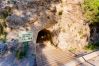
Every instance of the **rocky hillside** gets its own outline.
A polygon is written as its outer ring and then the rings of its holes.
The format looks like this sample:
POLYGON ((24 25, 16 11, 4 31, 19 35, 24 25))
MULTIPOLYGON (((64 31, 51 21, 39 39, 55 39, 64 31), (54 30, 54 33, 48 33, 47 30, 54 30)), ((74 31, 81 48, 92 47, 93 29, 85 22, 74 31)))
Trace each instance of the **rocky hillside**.
MULTIPOLYGON (((89 25, 84 21, 82 12, 81 7, 82 0, 1 0, 0 4, 0 8, 1 10, 6 9, 4 8, 10 9, 10 15, 6 18, 8 27, 9 28, 11 29, 7 31, 9 32, 12 29, 16 30, 16 34, 18 34, 17 31, 24 30, 32 30, 34 34, 33 38, 33 42, 36 43, 37 39, 38 33, 43 30, 43 29, 48 30, 51 35, 51 38, 49 40, 53 42, 54 45, 64 50, 67 49, 81 49, 86 45, 88 44, 88 39, 90 35, 90 32, 89 25)), ((10 37, 9 39, 11 39, 10 37)))

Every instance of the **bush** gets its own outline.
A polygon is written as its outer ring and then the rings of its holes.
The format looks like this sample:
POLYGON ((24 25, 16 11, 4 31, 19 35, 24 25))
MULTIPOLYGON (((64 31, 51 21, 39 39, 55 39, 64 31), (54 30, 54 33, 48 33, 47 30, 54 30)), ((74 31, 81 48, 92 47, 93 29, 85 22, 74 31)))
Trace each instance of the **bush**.
POLYGON ((22 59, 22 58, 26 57, 29 47, 27 42, 22 44, 24 44, 24 46, 22 48, 17 50, 16 52, 16 56, 18 59, 22 59))
POLYGON ((95 50, 96 48, 97 47, 93 44, 87 44, 89 45, 85 46, 85 50, 95 50))
POLYGON ((0 41, 1 39, 6 40, 6 36, 7 34, 5 30, 7 26, 6 21, 7 15, 8 17, 10 13, 8 9, 4 9, 0 10, 0 41))
POLYGON ((10 15, 11 15, 12 10, 11 7, 7 6, 5 8, 0 10, 0 19, 3 18, 1 19, 5 19, 10 15))
POLYGON ((6 29, 6 25, 5 22, 1 22, 0 20, 0 40, 3 39, 1 40, 6 40, 6 36, 7 34, 5 30, 6 29))
POLYGON ((25 57, 25 55, 26 55, 24 51, 20 50, 17 50, 16 53, 16 57, 19 59, 23 59, 21 58, 25 57))
POLYGON ((92 22, 90 23, 99 22, 99 0, 84 0, 84 2, 85 3, 81 4, 84 15, 84 17, 85 17, 87 22, 92 22))
POLYGON ((90 43, 86 46, 85 47, 86 50, 94 50, 99 48, 99 42, 95 42, 97 43, 90 43))

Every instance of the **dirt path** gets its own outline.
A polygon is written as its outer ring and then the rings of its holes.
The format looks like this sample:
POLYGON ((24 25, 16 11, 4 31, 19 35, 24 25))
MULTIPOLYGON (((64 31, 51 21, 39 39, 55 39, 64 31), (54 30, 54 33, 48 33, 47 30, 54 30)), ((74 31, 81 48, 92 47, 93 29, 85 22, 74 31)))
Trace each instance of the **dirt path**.
POLYGON ((65 64, 67 62, 74 58, 72 53, 71 53, 67 51, 62 51, 61 49, 55 48, 53 45, 52 47, 50 43, 46 44, 48 45, 42 47, 38 45, 37 46, 36 50, 37 48, 36 53, 37 51, 37 65, 40 66, 61 66, 65 64))

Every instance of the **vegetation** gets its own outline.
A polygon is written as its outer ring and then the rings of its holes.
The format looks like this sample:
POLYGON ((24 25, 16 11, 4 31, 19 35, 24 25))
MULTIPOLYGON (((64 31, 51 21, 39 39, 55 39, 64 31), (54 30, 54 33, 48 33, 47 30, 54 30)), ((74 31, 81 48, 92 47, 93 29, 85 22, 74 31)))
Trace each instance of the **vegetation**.
POLYGON ((22 59, 22 58, 26 57, 28 50, 29 49, 28 42, 24 42, 24 47, 21 48, 16 51, 16 56, 18 59, 22 59))
POLYGON ((25 52, 22 50, 17 50, 16 55, 16 56, 18 59, 22 59, 25 55, 25 52))
POLYGON ((89 45, 85 46, 85 50, 95 50, 96 48, 97 47, 93 44, 87 44, 89 45))
POLYGON ((99 48, 99 42, 95 42, 97 43, 89 43, 86 47, 85 45, 85 50, 95 50, 99 48))
POLYGON ((0 39, 4 40, 6 36, 7 33, 5 32, 6 26, 6 20, 4 18, 0 18, 0 39))
POLYGON ((69 51, 74 52, 76 51, 76 48, 72 48, 72 46, 69 50, 69 51))
POLYGON ((83 12, 87 22, 96 23, 94 22, 99 22, 99 0, 84 0, 84 2, 85 3, 81 4, 83 12))
POLYGON ((0 11, 0 40, 6 41, 4 40, 6 40, 6 36, 7 34, 5 30, 7 26, 6 23, 6 19, 8 15, 9 17, 10 13, 10 8, 6 7, 6 8, 0 11))

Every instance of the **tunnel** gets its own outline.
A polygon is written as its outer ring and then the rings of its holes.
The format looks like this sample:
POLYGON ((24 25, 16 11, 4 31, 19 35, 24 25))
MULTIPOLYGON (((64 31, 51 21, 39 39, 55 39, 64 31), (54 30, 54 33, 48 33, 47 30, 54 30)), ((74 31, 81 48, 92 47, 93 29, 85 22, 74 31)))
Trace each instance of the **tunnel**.
POLYGON ((40 31, 39 30, 37 38, 36 43, 43 43, 45 41, 50 41, 52 39, 51 32, 49 30, 45 29, 44 29, 40 31))

